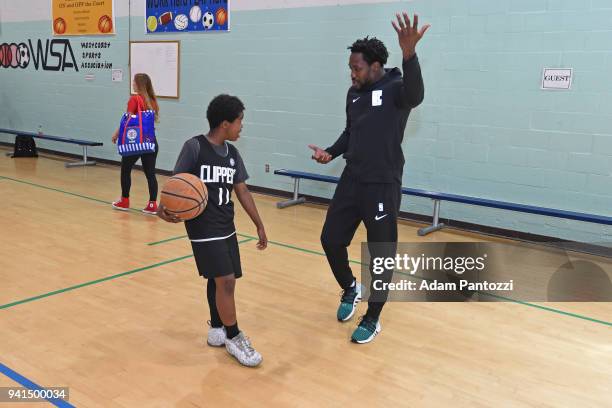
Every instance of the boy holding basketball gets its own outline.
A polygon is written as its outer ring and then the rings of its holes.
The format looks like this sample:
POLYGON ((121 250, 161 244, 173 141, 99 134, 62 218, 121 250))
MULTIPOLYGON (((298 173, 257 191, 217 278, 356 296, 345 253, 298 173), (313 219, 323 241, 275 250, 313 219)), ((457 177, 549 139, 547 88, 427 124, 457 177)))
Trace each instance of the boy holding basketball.
MULTIPOLYGON (((234 295, 236 279, 242 276, 240 257, 234 222, 234 208, 230 193, 235 190, 237 198, 257 228, 258 238, 257 248, 263 251, 267 246, 267 239, 264 227, 252 197, 245 183, 248 177, 242 158, 235 147, 227 142, 234 142, 239 138, 242 127, 244 105, 237 97, 226 95, 219 95, 210 102, 207 111, 207 117, 210 127, 209 134, 193 137, 185 143, 174 168, 174 173, 189 173, 198 176, 208 189, 208 202, 203 213, 194 219, 184 222, 190 240, 199 274, 208 280, 207 287, 207 295, 211 318, 207 341, 210 346, 222 346, 242 364, 248 366, 258 366, 263 358, 252 346, 248 338, 238 328, 234 295)), ((180 222, 177 217, 165 211, 164 206, 159 206, 158 217, 170 222, 180 222)))

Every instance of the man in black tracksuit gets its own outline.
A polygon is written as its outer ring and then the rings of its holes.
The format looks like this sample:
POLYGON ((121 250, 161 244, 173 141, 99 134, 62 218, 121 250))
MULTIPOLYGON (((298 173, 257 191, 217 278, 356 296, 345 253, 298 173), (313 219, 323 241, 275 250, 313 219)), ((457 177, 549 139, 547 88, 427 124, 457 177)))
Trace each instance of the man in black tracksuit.
MULTIPOLYGON (((374 37, 357 40, 351 47, 350 63, 352 86, 348 91, 346 103, 346 128, 337 141, 325 150, 313 145, 313 159, 324 164, 341 155, 346 159, 346 165, 328 210, 321 237, 321 241, 333 273, 344 292, 336 315, 339 321, 347 321, 352 317, 361 298, 361 286, 356 280, 349 266, 347 249, 360 222, 365 224, 371 257, 395 257, 397 238, 397 221, 401 200, 401 188, 404 160, 402 145, 406 123, 411 109, 419 105, 424 97, 424 87, 415 47, 429 26, 418 29, 418 16, 414 16, 412 25, 407 14, 403 12, 403 18, 397 14, 397 24, 393 22, 403 54, 402 74, 398 68, 384 69, 389 54, 383 43, 374 37), (382 242, 391 243, 385 246, 371 244, 382 242)), ((377 291, 375 297, 370 297, 367 313, 361 320, 351 339, 354 343, 368 343, 381 331, 379 317, 387 297, 387 291, 377 291)), ((394 270, 388 269, 376 278, 389 283, 394 270)))

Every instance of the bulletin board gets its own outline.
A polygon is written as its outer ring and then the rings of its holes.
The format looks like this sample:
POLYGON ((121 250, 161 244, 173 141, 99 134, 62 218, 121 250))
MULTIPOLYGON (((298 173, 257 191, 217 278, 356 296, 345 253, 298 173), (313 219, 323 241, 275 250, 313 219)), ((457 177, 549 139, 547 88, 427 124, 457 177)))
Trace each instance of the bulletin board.
MULTIPOLYGON (((179 99, 180 59, 180 41, 130 41, 129 61, 130 73, 130 87, 135 74, 140 73, 147 73, 151 79, 157 97, 179 99)), ((130 93, 135 94, 132 88, 130 93)))

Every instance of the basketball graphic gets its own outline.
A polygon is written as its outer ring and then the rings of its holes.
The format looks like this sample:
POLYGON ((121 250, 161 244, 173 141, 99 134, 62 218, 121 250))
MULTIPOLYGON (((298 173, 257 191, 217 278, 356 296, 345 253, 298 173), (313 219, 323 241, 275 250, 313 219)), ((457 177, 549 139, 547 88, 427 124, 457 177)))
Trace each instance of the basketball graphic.
POLYGON ((108 15, 104 15, 99 19, 98 24, 98 28, 101 33, 108 33, 112 32, 113 28, 112 20, 108 15))
POLYGON ((190 20, 194 23, 198 23, 201 19, 202 15, 202 11, 200 7, 198 5, 194 5, 190 10, 189 15, 190 20))
POLYGON ((210 12, 206 12, 202 20, 202 25, 203 23, 204 28, 208 30, 212 28, 215 22, 213 14, 210 12))
POLYGON ((147 28, 149 32, 155 32, 158 26, 157 18, 154 16, 149 16, 147 19, 147 28))
POLYGON ((53 27, 54 33, 60 35, 65 33, 66 31, 66 23, 64 19, 60 17, 54 20, 53 27))
POLYGON ((222 26, 226 24, 227 20, 227 11, 222 7, 216 10, 215 17, 218 26, 222 26))
POLYGON ((184 14, 180 14, 178 15, 177 15, 174 21, 175 28, 180 31, 183 31, 186 27, 187 29, 188 21, 188 17, 184 14))

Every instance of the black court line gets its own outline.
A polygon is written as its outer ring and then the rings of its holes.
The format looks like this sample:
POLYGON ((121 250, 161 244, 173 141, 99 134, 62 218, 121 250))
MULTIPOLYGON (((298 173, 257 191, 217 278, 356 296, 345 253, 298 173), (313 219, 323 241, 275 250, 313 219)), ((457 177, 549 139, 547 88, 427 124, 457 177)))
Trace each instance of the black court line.
MULTIPOLYGON (((612 327, 612 322, 605 321, 578 314, 568 312, 527 302, 515 300, 510 298, 498 297, 501 299, 531 307, 555 313, 588 321, 605 325, 612 327)), ((34 186, 49 190, 63 193, 90 200, 108 204, 108 202, 79 194, 69 192, 41 185, 7 177, 3 177, 9 180, 34 186)), ((271 244, 300 251, 301 252, 325 256, 324 252, 310 250, 291 245, 273 241, 267 241, 271 244)), ((185 235, 160 241, 147 244, 151 246, 187 237, 185 235)), ((55 292, 62 293, 65 291, 72 290, 83 286, 87 286, 94 283, 84 283, 84 284, 62 290, 55 292)), ((252 240, 259 239, 255 237, 239 233, 236 235, 252 240)), ((51 296, 47 294, 39 296, 26 301, 36 300, 41 297, 51 296)), ((361 262, 353 260, 348 261, 355 264, 361 264, 361 262)), ((0 305, 0 310, 8 306, 4 305, 0 305)), ((131 271, 119 275, 135 273, 131 271)), ((112 277, 102 279, 104 280, 113 279, 112 277)), ((25 302, 21 301, 16 304, 25 302)), ((248 241, 240 241, 240 243, 248 241)), ((50 292, 54 294, 58 293, 50 292)))

